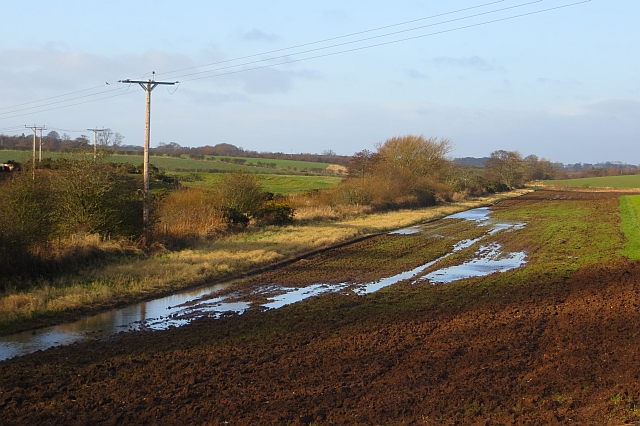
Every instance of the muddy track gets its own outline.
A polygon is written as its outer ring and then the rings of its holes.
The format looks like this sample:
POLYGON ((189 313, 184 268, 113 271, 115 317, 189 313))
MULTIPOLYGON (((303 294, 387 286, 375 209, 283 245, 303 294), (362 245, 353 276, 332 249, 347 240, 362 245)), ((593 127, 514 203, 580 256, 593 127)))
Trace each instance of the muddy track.
MULTIPOLYGON (((0 408, 2 424, 283 424, 450 424, 637 424, 640 417, 640 262, 617 260, 606 264, 585 266, 571 273, 549 271, 534 282, 528 282, 495 296, 471 283, 418 289, 408 284, 364 297, 336 293, 268 312, 251 312, 218 320, 202 319, 180 329, 119 335, 115 338, 46 351, 0 363, 0 408)), ((503 201, 497 208, 509 208, 509 203, 538 202, 551 198, 546 190, 515 200, 503 201)), ((296 264, 282 270, 288 280, 305 269, 296 264)), ((589 192, 587 200, 604 200, 619 196, 589 192)), ((270 279, 277 278, 277 271, 271 271, 270 279)))

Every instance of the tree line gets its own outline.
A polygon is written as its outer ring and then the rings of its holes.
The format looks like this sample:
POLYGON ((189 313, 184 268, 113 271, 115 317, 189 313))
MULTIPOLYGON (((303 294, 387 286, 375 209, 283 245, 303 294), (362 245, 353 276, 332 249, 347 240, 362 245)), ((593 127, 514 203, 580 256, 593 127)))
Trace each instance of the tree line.
MULTIPOLYGON (((494 151, 485 162, 484 169, 457 164, 447 156, 453 147, 449 140, 412 135, 391 138, 375 145, 375 151, 364 150, 356 153, 349 159, 347 176, 340 184, 327 190, 310 192, 297 197, 295 206, 292 197, 275 196, 264 191, 259 176, 245 171, 226 173, 214 190, 181 188, 178 182, 152 166, 151 174, 156 183, 152 198, 153 239, 168 247, 187 244, 191 239, 212 238, 221 233, 235 232, 251 224, 280 226, 294 222, 296 206, 365 206, 371 211, 431 206, 440 203, 519 187, 530 181, 557 177, 558 166, 548 160, 531 155, 523 158, 517 151, 494 151)), ((136 242, 142 234, 142 202, 140 168, 128 164, 107 162, 78 154, 56 160, 47 159, 39 165, 34 180, 27 164, 21 172, 0 175, 0 274, 25 273, 45 273, 60 267, 69 256, 74 235, 96 235, 100 238, 136 242)))

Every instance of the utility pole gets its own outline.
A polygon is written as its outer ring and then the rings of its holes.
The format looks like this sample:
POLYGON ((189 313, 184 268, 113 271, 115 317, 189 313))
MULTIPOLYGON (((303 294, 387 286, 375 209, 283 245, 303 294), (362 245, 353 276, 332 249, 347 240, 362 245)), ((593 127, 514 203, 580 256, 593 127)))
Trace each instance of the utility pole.
POLYGON ((39 146, 39 163, 41 163, 42 159, 42 142, 43 128, 40 128, 39 131, 40 131, 39 146))
POLYGON ((41 131, 46 128, 44 126, 38 127, 38 126, 34 124, 34 126, 26 126, 25 124, 25 128, 29 128, 33 130, 33 140, 32 161, 32 179, 35 180, 35 173, 36 151, 36 134, 39 129, 41 131))
POLYGON ((145 136, 144 145, 143 168, 143 177, 144 181, 143 194, 143 216, 144 238, 144 244, 148 246, 150 237, 150 219, 149 178, 149 157, 150 135, 151 103, 151 92, 159 85, 173 85, 179 82, 161 82, 155 81, 155 70, 152 78, 145 81, 139 80, 132 80, 128 79, 118 81, 124 83, 138 84, 146 91, 146 113, 145 136))
POLYGON ((86 129, 89 131, 93 131, 94 133, 94 162, 97 158, 97 133, 99 132, 103 132, 105 131, 104 127, 103 129, 99 129, 96 128, 92 129, 86 129))

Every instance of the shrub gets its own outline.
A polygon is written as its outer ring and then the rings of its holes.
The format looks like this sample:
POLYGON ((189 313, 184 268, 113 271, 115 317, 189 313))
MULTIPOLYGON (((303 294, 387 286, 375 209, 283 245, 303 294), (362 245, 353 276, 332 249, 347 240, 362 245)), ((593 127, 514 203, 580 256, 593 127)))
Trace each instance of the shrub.
POLYGON ((127 238, 138 237, 142 230, 142 200, 138 193, 138 182, 126 172, 125 167, 112 163, 104 163, 85 160, 72 162, 67 169, 58 171, 55 175, 54 188, 56 200, 56 220, 59 230, 64 234, 79 232, 97 233, 103 236, 107 235, 127 238))
POLYGON ((249 217, 266 201, 266 196, 259 181, 259 177, 241 170, 225 174, 223 178, 218 185, 217 191, 219 198, 220 207, 233 217, 239 217, 240 214, 249 217))
POLYGON ((244 228, 249 224, 250 220, 249 216, 245 213, 242 212, 235 208, 230 208, 228 207, 223 209, 223 218, 227 224, 233 227, 244 228))
POLYGON ((295 210, 287 203, 279 203, 273 200, 266 203, 255 212, 254 216, 258 222, 262 224, 283 226, 293 222, 295 210))
POLYGON ((167 238, 191 239, 210 236, 223 228, 223 219, 221 210, 217 207, 219 201, 215 193, 198 189, 189 188, 169 192, 159 203, 156 211, 157 219, 156 229, 167 238))

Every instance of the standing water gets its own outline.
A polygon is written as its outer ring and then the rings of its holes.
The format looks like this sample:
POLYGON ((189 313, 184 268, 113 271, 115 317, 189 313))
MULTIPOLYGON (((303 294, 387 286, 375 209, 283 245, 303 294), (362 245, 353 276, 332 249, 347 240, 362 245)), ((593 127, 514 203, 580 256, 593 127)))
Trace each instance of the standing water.
MULTIPOLYGON (((119 333, 146 329, 158 330, 185 325, 198 318, 207 317, 219 318, 224 315, 244 313, 247 309, 275 309, 329 292, 347 292, 358 295, 369 294, 402 281, 442 283, 509 270, 525 264, 525 253, 501 253, 499 244, 491 243, 480 247, 474 259, 461 265, 453 266, 422 275, 425 271, 452 254, 470 247, 485 237, 469 240, 463 240, 455 244, 452 252, 408 271, 368 283, 313 284, 302 288, 291 288, 269 285, 253 290, 251 296, 262 295, 268 302, 256 303, 247 300, 247 294, 235 293, 215 296, 222 291, 230 288, 231 284, 219 284, 177 294, 84 318, 76 322, 0 337, 0 361, 54 347, 112 335, 119 333)), ((444 219, 461 219, 475 221, 480 225, 489 226, 488 236, 500 231, 520 229, 524 224, 518 223, 497 222, 490 218, 488 208, 478 208, 449 216, 444 219)), ((398 235, 411 235, 424 232, 420 225, 392 232, 398 235)))

